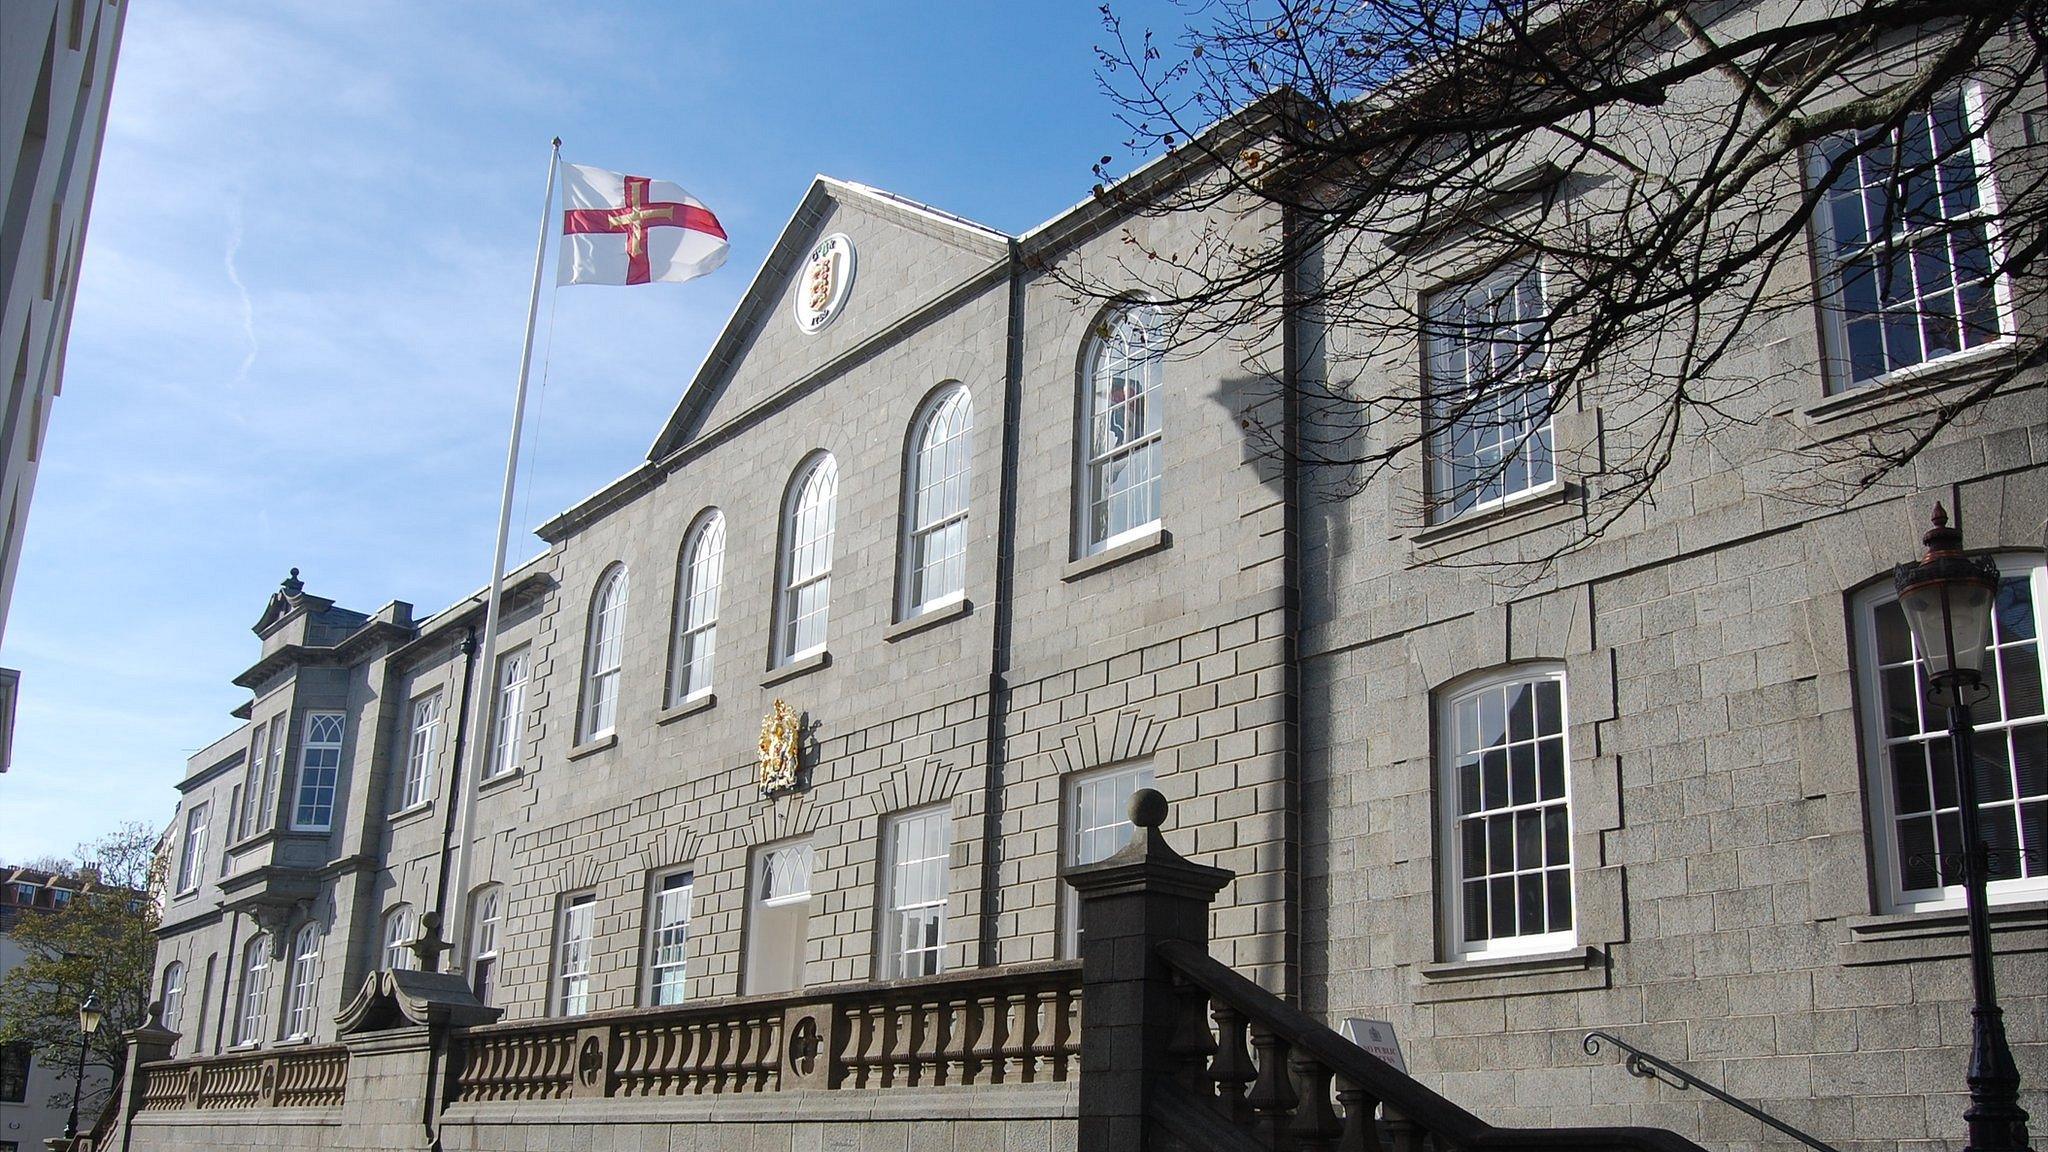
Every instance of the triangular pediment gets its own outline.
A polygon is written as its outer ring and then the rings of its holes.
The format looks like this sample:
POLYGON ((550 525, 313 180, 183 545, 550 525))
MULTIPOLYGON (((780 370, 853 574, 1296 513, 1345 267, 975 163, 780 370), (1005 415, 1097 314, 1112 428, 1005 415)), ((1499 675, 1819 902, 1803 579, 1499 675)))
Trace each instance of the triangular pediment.
POLYGON ((789 388, 845 360, 952 289, 985 274, 1009 256, 1009 236, 881 190, 819 176, 813 182, 649 452, 649 460, 660 461, 702 434, 762 405, 789 388), (845 278, 844 294, 828 323, 806 332, 796 302, 831 298, 835 277, 845 278), (819 276, 808 266, 821 241, 840 236, 851 249, 850 273, 844 263, 819 276))

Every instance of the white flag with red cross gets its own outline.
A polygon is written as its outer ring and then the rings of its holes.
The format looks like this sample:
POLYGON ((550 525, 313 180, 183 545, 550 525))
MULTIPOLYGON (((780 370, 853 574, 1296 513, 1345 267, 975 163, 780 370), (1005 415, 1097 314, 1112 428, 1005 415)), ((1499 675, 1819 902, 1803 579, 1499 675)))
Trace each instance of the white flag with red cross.
POLYGON ((686 281, 715 270, 725 262, 729 249, 726 234, 714 214, 677 184, 568 163, 562 166, 565 203, 562 249, 558 265, 558 283, 622 285, 686 281))

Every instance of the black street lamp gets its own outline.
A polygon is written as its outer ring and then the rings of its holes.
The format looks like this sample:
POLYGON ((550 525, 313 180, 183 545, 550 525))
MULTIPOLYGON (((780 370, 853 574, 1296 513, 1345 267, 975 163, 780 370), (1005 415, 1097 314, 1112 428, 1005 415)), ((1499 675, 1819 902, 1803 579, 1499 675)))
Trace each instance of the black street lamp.
POLYGON ((74 1081, 74 1090, 63 1138, 68 1142, 76 1138, 77 1132, 79 1102, 82 1089, 82 1076, 90 1038, 100 1025, 103 1015, 94 994, 90 994, 79 1006, 78 1013, 81 1039, 74 1081))
POLYGON ((1953 764, 1957 779, 1973 992, 1973 1044, 1967 1075, 1971 1101, 1964 1114, 1968 1132, 1967 1152, 2023 1152, 2028 1146, 2027 1112, 2018 1104, 2019 1074, 2011 1053, 1996 993, 1986 903, 1990 856, 1981 834, 1971 708, 1991 695, 1983 674, 2000 574, 1990 558, 1971 559, 1962 553, 1960 530, 1948 526, 1945 509, 1937 502, 1932 515, 1933 526, 1922 539, 1928 551, 1919 562, 1897 565, 1894 575, 1899 601, 1926 669, 1930 702, 1947 709, 1953 764))

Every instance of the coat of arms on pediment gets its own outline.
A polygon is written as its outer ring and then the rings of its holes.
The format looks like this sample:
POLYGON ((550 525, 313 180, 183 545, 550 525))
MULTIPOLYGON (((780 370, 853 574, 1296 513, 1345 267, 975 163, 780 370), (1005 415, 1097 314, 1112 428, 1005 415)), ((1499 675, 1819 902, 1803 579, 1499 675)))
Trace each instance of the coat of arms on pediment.
POLYGON ((835 318, 845 303, 855 272, 855 250, 851 240, 845 233, 834 233, 823 238, 812 248, 803 265, 793 306, 795 321, 804 333, 813 334, 821 330, 835 318))
POLYGON ((796 790, 801 786, 801 752, 802 726, 799 714, 778 697, 764 718, 758 749, 757 781, 764 797, 796 790))

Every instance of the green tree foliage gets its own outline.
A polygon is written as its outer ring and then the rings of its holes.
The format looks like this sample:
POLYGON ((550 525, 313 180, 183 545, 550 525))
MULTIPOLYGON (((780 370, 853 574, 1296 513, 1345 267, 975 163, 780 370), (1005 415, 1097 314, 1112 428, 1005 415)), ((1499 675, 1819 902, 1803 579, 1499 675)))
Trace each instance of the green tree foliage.
MULTIPOLYGON (((35 1060, 68 1070, 76 1064, 79 1041, 78 1007, 88 994, 96 995, 105 1017, 86 1050, 87 1083, 113 1084, 125 1060, 124 1032, 144 1024, 151 999, 158 910, 153 896, 163 867, 156 853, 157 833, 145 825, 133 822, 78 850, 78 863, 61 874, 82 883, 83 891, 62 909, 22 915, 8 935, 27 956, 0 980, 0 1043, 27 1041, 34 1046, 35 1060)), ((87 1123, 104 1096, 81 1099, 82 1123, 87 1123)))

